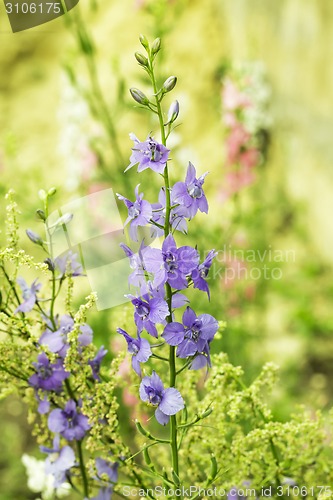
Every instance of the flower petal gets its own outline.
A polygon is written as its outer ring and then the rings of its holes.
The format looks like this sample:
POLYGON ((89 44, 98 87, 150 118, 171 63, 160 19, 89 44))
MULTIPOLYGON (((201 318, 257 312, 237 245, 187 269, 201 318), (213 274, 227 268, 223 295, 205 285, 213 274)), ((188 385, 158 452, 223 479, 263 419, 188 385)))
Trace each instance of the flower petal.
POLYGON ((184 327, 181 323, 176 322, 172 322, 167 325, 166 326, 162 335, 162 336, 168 344, 172 346, 176 346, 180 344, 184 339, 185 332, 184 327))
POLYGON ((164 390, 162 400, 159 406, 160 410, 167 415, 173 415, 184 408, 185 404, 183 399, 178 390, 172 387, 164 390))

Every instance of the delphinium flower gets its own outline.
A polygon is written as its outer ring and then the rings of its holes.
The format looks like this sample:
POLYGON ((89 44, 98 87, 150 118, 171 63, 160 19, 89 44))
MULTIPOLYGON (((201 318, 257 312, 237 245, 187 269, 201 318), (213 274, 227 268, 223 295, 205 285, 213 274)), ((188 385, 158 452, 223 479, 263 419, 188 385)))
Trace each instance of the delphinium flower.
POLYGON ((206 281, 209 271, 213 261, 217 254, 214 249, 209 252, 207 256, 204 260, 197 268, 192 271, 191 276, 193 283, 194 288, 196 288, 207 293, 209 299, 210 297, 210 293, 208 285, 206 281))
POLYGON ((38 357, 38 361, 33 363, 36 373, 30 376, 28 381, 30 385, 36 389, 41 389, 45 391, 57 391, 61 390, 62 386, 64 380, 69 377, 70 373, 64 370, 62 359, 58 359, 55 363, 51 363, 46 355, 43 351, 38 357))
MULTIPOLYGON (((171 190, 170 199, 171 208, 170 213, 170 223, 173 229, 186 233, 187 231, 187 225, 186 218, 188 214, 187 208, 176 202, 173 196, 173 192, 171 190)), ((165 188, 161 188, 158 199, 158 203, 152 204, 153 214, 152 220, 160 226, 164 226, 165 222, 166 206, 166 199, 165 188)), ((157 226, 154 229, 157 236, 162 236, 164 230, 157 226)))
POLYGON ((135 372, 141 377, 141 368, 140 363, 145 363, 149 359, 152 354, 149 341, 141 337, 138 332, 137 338, 131 337, 126 331, 120 328, 117 328, 117 332, 122 335, 123 335, 127 343, 128 347, 128 351, 132 356, 132 366, 135 372))
POLYGON ((172 387, 165 389, 163 383, 158 375, 153 371, 151 377, 144 377, 140 385, 140 396, 143 401, 148 403, 156 408, 155 413, 155 417, 160 424, 165 425, 168 423, 170 416, 175 414, 184 408, 184 401, 178 390, 172 387))
POLYGON ((53 498, 56 494, 56 498, 62 498, 68 496, 71 492, 71 486, 68 482, 64 482, 58 487, 55 486, 55 477, 51 474, 46 473, 45 468, 45 460, 39 460, 31 456, 24 454, 22 457, 22 462, 25 467, 28 480, 27 486, 33 493, 40 493, 40 498, 47 500, 53 498))
POLYGON ((194 311, 188 306, 183 314, 183 323, 173 322, 167 324, 162 335, 162 336, 170 346, 177 346, 177 356, 181 358, 186 358, 198 355, 198 358, 193 367, 198 368, 210 364, 209 351, 209 344, 213 339, 219 327, 218 322, 214 317, 208 314, 202 314, 197 317, 194 311))
POLYGON ((66 445, 62 447, 60 445, 60 440, 59 435, 56 435, 53 441, 53 448, 48 448, 44 446, 40 447, 41 451, 48 454, 45 463, 45 474, 51 474, 54 478, 54 487, 57 488, 63 484, 67 479, 66 475, 69 470, 74 466, 76 462, 75 458, 75 454, 73 450, 70 446, 66 445))
POLYGON ((37 301, 37 293, 40 291, 42 284, 37 282, 39 280, 35 279, 29 288, 25 280, 21 277, 17 278, 17 282, 22 290, 23 302, 16 308, 15 313, 20 312, 25 313, 30 312, 33 308, 37 301))
POLYGON ((172 189, 172 198, 176 204, 178 203, 186 210, 188 218, 191 219, 195 216, 198 210, 205 213, 208 213, 208 203, 202 187, 206 176, 208 172, 205 173, 198 178, 196 176, 196 170, 192 163, 189 161, 185 182, 177 182, 172 189))
POLYGON ((157 142, 150 136, 147 137, 146 141, 142 142, 132 133, 129 137, 136 143, 132 149, 133 152, 130 159, 130 164, 125 171, 138 164, 137 172, 141 172, 149 168, 158 173, 163 173, 169 156, 169 150, 164 145, 157 142))
POLYGON ((123 196, 117 193, 118 198, 125 203, 128 210, 128 216, 125 222, 125 226, 130 222, 130 236, 133 241, 138 241, 138 236, 137 231, 139 226, 145 227, 152 218, 152 207, 149 202, 143 199, 143 195, 141 192, 139 195, 139 184, 135 190, 135 194, 136 200, 132 202, 123 196))
POLYGON ((157 338, 158 334, 155 324, 163 324, 166 317, 169 313, 167 302, 159 296, 150 296, 149 294, 145 294, 142 298, 131 295, 127 295, 129 299, 130 297, 135 308, 134 319, 139 332, 145 329, 152 336, 157 338))
POLYGON ((167 282, 173 288, 180 290, 187 288, 188 282, 187 278, 199 263, 199 255, 197 250, 189 246, 184 246, 177 248, 175 240, 173 236, 169 234, 164 241, 161 250, 153 248, 146 249, 144 253, 144 262, 146 270, 154 274, 154 285, 161 285, 167 282))
POLYGON ((129 258, 130 266, 133 271, 128 277, 128 283, 138 288, 142 294, 148 293, 148 289, 146 275, 146 271, 143 260, 144 242, 142 240, 139 250, 135 253, 126 245, 123 243, 119 244, 125 254, 129 258))
POLYGON ((52 432, 61 434, 66 439, 69 441, 78 440, 82 439, 90 428, 89 422, 87 417, 81 413, 79 407, 74 400, 69 400, 66 404, 64 409, 59 409, 59 408, 52 410, 48 418, 48 427, 52 432))
MULTIPOLYGON (((112 496, 113 490, 113 485, 117 482, 118 478, 118 471, 119 463, 117 462, 112 463, 109 461, 99 458, 98 457, 95 461, 97 473, 99 477, 103 476, 107 476, 109 480, 109 485, 103 485, 100 489, 97 496, 93 497, 92 500, 110 500, 112 496)), ((104 478, 99 480, 101 483, 105 482, 104 478)))
MULTIPOLYGON (((47 345, 51 352, 56 353, 61 357, 65 357, 69 346, 67 340, 68 333, 73 329, 74 325, 74 321, 72 317, 68 315, 63 315, 60 319, 59 324, 59 328, 55 331, 53 331, 49 328, 47 328, 40 338, 38 342, 42 345, 47 345)), ((86 346, 90 344, 92 340, 93 336, 93 332, 89 325, 81 325, 80 330, 81 332, 78 337, 79 344, 82 346, 86 346)))
POLYGON ((103 347, 105 346, 101 346, 96 355, 93 359, 88 361, 88 363, 90 366, 92 370, 92 375, 95 381, 100 381, 100 375, 99 375, 101 363, 108 351, 103 347))
POLYGON ((60 272, 60 277, 64 277, 66 273, 67 273, 74 277, 83 276, 84 272, 81 264, 78 260, 78 254, 74 252, 70 250, 64 254, 56 258, 54 262, 56 267, 60 272))

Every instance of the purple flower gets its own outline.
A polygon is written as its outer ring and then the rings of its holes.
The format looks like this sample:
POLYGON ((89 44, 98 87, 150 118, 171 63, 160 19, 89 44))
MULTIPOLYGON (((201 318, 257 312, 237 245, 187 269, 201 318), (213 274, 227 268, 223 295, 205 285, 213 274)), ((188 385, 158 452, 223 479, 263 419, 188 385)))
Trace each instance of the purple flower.
POLYGON ((128 280, 129 284, 139 288, 141 293, 144 294, 148 292, 147 280, 146 279, 145 270, 142 253, 145 247, 142 241, 139 249, 137 253, 134 253, 128 246, 123 243, 120 244, 120 246, 128 258, 130 262, 130 266, 133 271, 129 276, 128 280))
POLYGON ((132 299, 132 303, 135 308, 134 319, 139 332, 140 332, 144 329, 151 335, 157 338, 158 336, 157 330, 155 325, 156 323, 163 324, 169 313, 167 302, 160 297, 150 297, 146 293, 141 299, 132 295, 126 296, 132 299))
POLYGON ((140 226, 146 226, 152 218, 152 208, 149 202, 143 199, 143 193, 138 194, 139 186, 138 184, 135 189, 135 194, 136 198, 135 202, 132 202, 123 196, 117 193, 119 200, 123 201, 126 206, 128 210, 128 216, 125 222, 125 227, 130 221, 130 231, 129 229, 130 236, 133 241, 138 241, 137 228, 140 226))
POLYGON ((130 137, 136 145, 132 149, 133 152, 130 159, 130 165, 126 168, 125 173, 130 168, 138 164, 138 168, 137 171, 140 172, 149 168, 158 173, 162 174, 168 160, 169 150, 163 145, 157 142, 150 136, 148 136, 146 141, 142 142, 131 132, 130 137))
POLYGON ((101 346, 95 357, 91 360, 88 361, 88 364, 91 366, 93 378, 97 381, 100 381, 99 370, 100 372, 100 366, 102 361, 104 357, 107 353, 108 351, 103 347, 105 346, 101 346))
MULTIPOLYGON (((187 223, 185 217, 187 217, 187 210, 185 207, 178 205, 171 209, 170 214, 170 218, 169 220, 173 230, 178 230, 184 233, 188 232, 187 231, 187 223)), ((165 189, 164 187, 160 190, 158 203, 152 204, 153 212, 153 221, 157 223, 162 226, 166 225, 165 224, 166 200, 165 189)), ((164 234, 162 229, 155 227, 154 229, 157 236, 161 236, 164 234)), ((171 193, 171 206, 177 205, 177 202, 173 198, 172 191, 171 193)))
POLYGON ((173 387, 165 389, 161 380, 154 370, 151 377, 144 377, 140 385, 140 389, 139 390, 141 399, 146 402, 156 407, 155 416, 157 420, 160 424, 165 425, 168 423, 170 415, 175 415, 176 413, 184 408, 184 401, 178 390, 173 387))
MULTIPOLYGON (((172 309, 176 309, 185 306, 189 301, 189 299, 183 294, 179 292, 175 293, 174 292, 172 296, 171 303, 172 309)), ((152 282, 148 282, 148 288, 150 293, 156 297, 160 297, 160 298, 165 300, 166 291, 164 286, 158 286, 157 288, 153 288, 152 282)))
POLYGON ((119 334, 123 335, 127 343, 128 347, 128 352, 132 354, 132 366, 135 372, 141 377, 141 368, 140 363, 145 363, 149 358, 152 354, 149 342, 138 334, 138 338, 132 338, 127 332, 120 328, 118 328, 117 331, 119 334))
POLYGON ((70 250, 63 255, 56 258, 54 262, 56 266, 60 272, 60 277, 64 277, 67 273, 75 277, 85 275, 81 264, 78 260, 78 254, 73 252, 70 250))
POLYGON ((172 189, 172 197, 175 202, 186 208, 188 218, 193 218, 199 209, 202 212, 208 213, 208 203, 202 188, 207 172, 197 179, 196 176, 196 169, 190 161, 189 164, 186 176, 185 182, 177 182, 172 189))
POLYGON ((41 389, 47 391, 61 391, 63 381, 68 377, 69 377, 70 373, 64 370, 61 358, 54 363, 50 363, 49 359, 45 353, 41 353, 38 357, 38 361, 33 364, 35 368, 36 372, 30 377, 28 381, 30 385, 36 389, 41 389))
MULTIPOLYGON (((64 358, 66 354, 69 347, 67 340, 68 333, 72 330, 74 325, 74 321, 72 317, 68 315, 63 315, 60 319, 60 324, 58 330, 54 331, 54 332, 47 328, 40 338, 39 343, 43 345, 47 345, 51 352, 58 353, 58 355, 64 358)), ((79 327, 81 332, 78 337, 79 344, 82 346, 86 346, 90 344, 92 340, 93 332, 91 328, 87 325, 83 325, 79 327)))
POLYGON ((117 482, 118 478, 118 468, 119 464, 117 462, 113 463, 100 458, 97 458, 95 461, 98 475, 101 476, 104 474, 108 475, 111 485, 109 486, 103 486, 100 490, 97 496, 93 497, 93 500, 110 500, 112 496, 113 488, 113 484, 117 482))
POLYGON ((192 368, 195 369, 201 368, 204 364, 209 364, 209 351, 208 347, 218 329, 218 321, 212 316, 208 314, 202 314, 197 317, 193 310, 188 306, 183 315, 183 323, 173 322, 167 324, 162 335, 168 344, 173 346, 177 346, 177 356, 181 358, 186 358, 197 354, 200 356, 192 368))
POLYGON ((168 281, 171 287, 179 290, 187 288, 187 277, 199 265, 199 255, 197 250, 189 246, 183 246, 177 249, 173 236, 169 234, 163 243, 161 250, 153 248, 146 248, 144 254, 144 264, 148 272, 154 273, 154 280, 153 285, 156 287, 168 281))
POLYGON ((38 245, 43 246, 43 241, 41 237, 36 233, 33 231, 29 229, 27 229, 26 232, 27 235, 30 240, 34 243, 38 245))
POLYGON ((21 276, 16 280, 22 290, 22 294, 24 301, 16 308, 15 313, 20 312, 26 313, 31 311, 37 301, 37 294, 41 288, 42 285, 39 283, 37 283, 37 279, 33 281, 30 287, 27 284, 25 280, 21 276))
POLYGON ((46 474, 50 474, 54 476, 54 487, 57 488, 66 481, 66 474, 75 464, 75 455, 73 449, 69 446, 65 446, 62 448, 60 448, 60 441, 59 436, 55 436, 53 443, 53 448, 49 448, 42 446, 40 447, 41 451, 48 454, 45 463, 45 470, 46 474))
POLYGON ((82 439, 90 428, 87 417, 78 411, 78 408, 74 400, 69 400, 66 405, 64 410, 56 409, 51 412, 48 418, 48 426, 51 431, 56 433, 60 433, 63 437, 69 441, 82 439))
POLYGON ((209 300, 210 298, 210 293, 208 285, 205 279, 207 276, 213 260, 216 257, 217 253, 213 248, 208 254, 204 261, 200 264, 199 264, 198 268, 192 271, 191 276, 193 281, 194 287, 198 289, 207 293, 209 300))
POLYGON ((39 396, 37 391, 35 395, 37 402, 38 400, 38 408, 37 410, 39 414, 45 414, 49 412, 50 408, 50 403, 48 400, 46 394, 42 400, 39 396))

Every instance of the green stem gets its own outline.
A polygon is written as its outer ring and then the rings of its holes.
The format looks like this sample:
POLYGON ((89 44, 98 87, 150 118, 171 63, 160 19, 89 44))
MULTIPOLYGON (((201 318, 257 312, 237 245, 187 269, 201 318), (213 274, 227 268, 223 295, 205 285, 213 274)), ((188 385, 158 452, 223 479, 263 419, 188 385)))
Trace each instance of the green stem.
MULTIPOLYGON (((149 68, 153 86, 155 97, 157 112, 159 120, 162 144, 166 147, 166 138, 163 115, 161 104, 161 100, 158 94, 157 86, 151 55, 149 53, 149 68)), ((177 420, 175 415, 170 416, 170 434, 172 461, 172 467, 177 476, 179 476, 178 443, 177 445, 177 420)), ((171 230, 170 225, 170 216, 171 206, 170 187, 168 169, 168 165, 166 164, 163 177, 164 179, 166 202, 164 233, 165 239, 169 235, 171 230)), ((170 383, 170 387, 176 387, 176 375, 175 348, 174 346, 170 346, 169 351, 169 363, 170 383)), ((167 318, 168 323, 172 323, 172 291, 170 285, 166 282, 166 297, 169 310, 169 314, 167 318)))
POLYGON ((88 482, 84 461, 82 449, 82 441, 80 440, 81 441, 77 441, 77 448, 79 461, 79 465, 81 473, 83 484, 83 489, 85 498, 89 498, 89 491, 88 482))

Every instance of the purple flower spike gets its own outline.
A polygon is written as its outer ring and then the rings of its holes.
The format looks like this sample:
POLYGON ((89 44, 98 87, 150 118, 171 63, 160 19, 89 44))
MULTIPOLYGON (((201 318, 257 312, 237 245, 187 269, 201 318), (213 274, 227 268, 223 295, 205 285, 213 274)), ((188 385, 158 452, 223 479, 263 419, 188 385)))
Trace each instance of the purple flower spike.
POLYGON ((84 276, 83 268, 80 262, 78 262, 78 254, 74 253, 70 250, 61 256, 57 257, 54 262, 57 268, 60 272, 60 277, 64 277, 67 273, 75 277, 80 276, 84 276))
POLYGON ((154 370, 151 377, 144 377, 140 385, 139 391, 141 400, 151 405, 156 407, 155 416, 157 420, 161 425, 165 425, 168 423, 170 415, 174 415, 179 411, 183 409, 185 405, 183 399, 178 390, 172 387, 165 389, 161 380, 154 370))
POLYGON ((60 448, 60 441, 59 436, 55 436, 53 443, 53 448, 47 448, 43 446, 40 447, 41 451, 48 454, 45 463, 45 470, 46 474, 51 474, 54 478, 54 487, 57 488, 61 486, 66 480, 66 474, 75 464, 75 455, 73 449, 69 446, 65 446, 62 448, 60 448))
POLYGON ((154 277, 153 285, 154 287, 163 285, 167 280, 172 288, 179 290, 187 288, 187 278, 191 273, 199 264, 199 255, 197 250, 189 246, 184 246, 177 248, 174 238, 170 233, 163 243, 162 250, 150 247, 146 248, 143 255, 145 268, 148 272, 153 273, 154 277))
POLYGON ((132 202, 123 196, 117 193, 118 199, 124 202, 128 210, 128 216, 125 222, 125 226, 130 222, 130 236, 133 241, 138 241, 137 228, 140 226, 146 226, 152 218, 152 207, 149 202, 143 199, 143 193, 138 194, 139 186, 138 184, 135 190, 136 202, 132 202))
POLYGON ((48 426, 51 431, 56 433, 60 433, 63 437, 69 441, 82 439, 90 428, 87 417, 81 413, 78 412, 78 409, 74 400, 69 400, 66 405, 64 410, 56 409, 51 412, 48 419, 48 426))
POLYGON ((152 354, 149 342, 145 339, 141 338, 139 334, 137 338, 132 338, 127 332, 120 328, 118 328, 117 331, 119 334, 123 335, 127 343, 128 347, 128 352, 132 354, 132 366, 135 372, 141 377, 141 368, 140 363, 145 363, 149 359, 152 354))
POLYGON ((96 381, 100 381, 100 375, 99 377, 100 367, 101 363, 108 351, 103 347, 105 346, 101 346, 95 357, 91 360, 88 361, 88 363, 91 367, 92 371, 92 375, 93 377, 96 381))
POLYGON ((183 315, 183 323, 173 322, 168 324, 165 328, 162 336, 170 346, 177 346, 177 356, 181 358, 186 358, 197 354, 201 355, 197 361, 192 364, 193 369, 201 368, 204 364, 204 360, 202 356, 207 356, 207 360, 206 364, 209 364, 209 345, 218 329, 218 321, 212 316, 208 314, 203 314, 197 317, 193 310, 188 306, 183 315))
POLYGON ((170 150, 163 145, 157 142, 150 136, 148 136, 146 141, 142 142, 131 132, 130 137, 134 142, 134 148, 131 148, 133 152, 130 159, 130 165, 126 168, 125 173, 130 168, 138 164, 138 168, 137 171, 140 172, 149 168, 157 173, 163 174, 168 158, 170 150))
POLYGON ((218 252, 213 249, 208 254, 204 261, 198 266, 199 267, 192 272, 191 276, 194 284, 194 288, 196 288, 207 293, 209 300, 210 298, 210 293, 208 285, 205 279, 208 275, 209 270, 212 264, 213 260, 216 256, 218 252))
MULTIPOLYGON (((60 320, 60 324, 58 330, 54 331, 54 332, 47 328, 40 338, 39 343, 43 345, 47 345, 51 352, 57 353, 60 356, 64 358, 66 355, 69 345, 67 339, 68 333, 72 330, 74 325, 74 321, 72 317, 68 315, 63 315, 60 320)), ((82 346, 86 346, 90 344, 92 340, 93 336, 93 332, 89 325, 83 325, 80 327, 81 333, 78 337, 79 344, 82 346)))
POLYGON ((137 326, 139 333, 144 329, 151 335, 157 338, 158 334, 155 324, 165 324, 165 319, 169 313, 167 302, 160 297, 151 297, 147 294, 140 298, 130 295, 126 296, 132 299, 132 303, 135 307, 134 320, 137 326))
POLYGON ((105 473, 109 478, 111 484, 110 486, 102 487, 99 492, 97 496, 93 497, 93 500, 110 500, 112 496, 113 490, 113 485, 117 482, 118 478, 118 468, 119 464, 117 462, 113 463, 100 458, 97 458, 95 461, 98 475, 101 476, 105 473))
POLYGON ((42 352, 38 357, 38 362, 33 364, 35 368, 36 372, 30 377, 28 381, 30 385, 36 389, 41 389, 47 391, 60 391, 64 380, 69 377, 70 373, 64 370, 61 359, 57 360, 56 363, 51 364, 46 354, 42 352))
POLYGON ((37 301, 37 294, 41 288, 42 284, 38 283, 36 278, 29 288, 26 282, 23 278, 19 277, 17 281, 22 291, 22 294, 24 301, 16 308, 15 313, 20 312, 26 313, 31 311, 37 301))
POLYGON ((190 161, 189 164, 186 177, 185 182, 177 182, 172 189, 172 196, 174 201, 182 206, 186 209, 188 218, 191 219, 195 216, 198 210, 205 213, 208 213, 208 203, 202 187, 204 183, 204 180, 208 172, 204 174, 197 179, 196 176, 196 169, 190 161))

